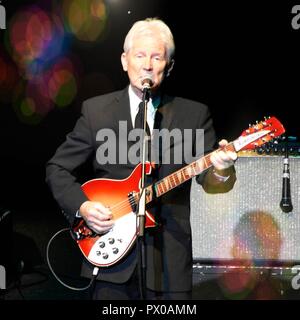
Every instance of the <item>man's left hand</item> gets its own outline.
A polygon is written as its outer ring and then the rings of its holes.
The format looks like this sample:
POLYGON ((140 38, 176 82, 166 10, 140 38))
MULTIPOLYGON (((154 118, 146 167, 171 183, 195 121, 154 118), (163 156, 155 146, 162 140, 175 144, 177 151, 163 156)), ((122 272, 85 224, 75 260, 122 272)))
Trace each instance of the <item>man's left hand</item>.
POLYGON ((234 165, 234 163, 237 158, 237 153, 232 151, 228 151, 224 148, 228 145, 228 141, 224 139, 222 139, 219 143, 220 149, 217 150, 213 152, 210 158, 211 161, 215 169, 219 172, 224 170, 234 165))

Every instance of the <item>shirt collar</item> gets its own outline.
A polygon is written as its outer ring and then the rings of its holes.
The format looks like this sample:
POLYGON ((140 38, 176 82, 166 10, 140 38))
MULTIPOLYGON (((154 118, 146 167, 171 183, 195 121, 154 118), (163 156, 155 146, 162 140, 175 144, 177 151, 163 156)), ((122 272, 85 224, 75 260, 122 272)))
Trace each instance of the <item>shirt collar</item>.
MULTIPOLYGON (((135 93, 131 85, 129 85, 129 90, 128 88, 130 104, 131 108, 134 107, 135 110, 138 110, 139 105, 142 101, 135 93)), ((149 110, 156 111, 160 103, 160 96, 157 96, 152 99, 152 97, 150 97, 148 104, 148 106, 149 110)))

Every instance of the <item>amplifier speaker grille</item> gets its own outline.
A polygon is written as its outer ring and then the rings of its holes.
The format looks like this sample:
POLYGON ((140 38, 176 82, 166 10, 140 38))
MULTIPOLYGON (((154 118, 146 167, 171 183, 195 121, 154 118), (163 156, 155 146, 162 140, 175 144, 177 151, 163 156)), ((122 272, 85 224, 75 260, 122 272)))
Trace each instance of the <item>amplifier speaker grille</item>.
POLYGON ((230 192, 222 194, 208 194, 193 180, 191 194, 191 218, 193 241, 193 257, 195 261, 200 260, 247 259, 266 261, 300 261, 300 205, 299 201, 300 189, 300 158, 290 158, 290 173, 291 195, 293 206, 293 211, 289 213, 283 213, 279 205, 282 194, 282 183, 283 157, 277 156, 255 156, 251 157, 239 157, 236 163, 237 179, 235 186, 230 192))

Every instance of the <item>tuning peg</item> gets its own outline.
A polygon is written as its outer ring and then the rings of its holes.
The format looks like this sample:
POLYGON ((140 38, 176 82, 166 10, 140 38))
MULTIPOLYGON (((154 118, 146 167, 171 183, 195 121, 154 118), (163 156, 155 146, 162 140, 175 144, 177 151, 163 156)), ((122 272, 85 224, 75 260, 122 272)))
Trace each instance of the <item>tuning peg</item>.
POLYGON ((261 146, 260 148, 257 148, 257 153, 259 154, 263 154, 264 150, 261 146))
POLYGON ((252 128, 252 125, 250 124, 248 124, 249 127, 250 128, 245 130, 248 135, 251 131, 248 129, 252 128))

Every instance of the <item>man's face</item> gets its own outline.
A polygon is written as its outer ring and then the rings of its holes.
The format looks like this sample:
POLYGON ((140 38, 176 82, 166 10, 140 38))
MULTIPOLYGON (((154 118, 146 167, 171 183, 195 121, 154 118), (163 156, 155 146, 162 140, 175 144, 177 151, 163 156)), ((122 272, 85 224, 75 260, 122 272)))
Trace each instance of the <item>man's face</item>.
POLYGON ((131 49, 126 53, 122 53, 121 59, 124 71, 127 71, 130 82, 133 87, 142 90, 142 85, 141 80, 151 72, 153 84, 152 89, 154 90, 158 88, 163 80, 167 63, 167 58, 166 49, 164 44, 162 40, 158 37, 152 37, 148 36, 144 37, 139 36, 134 38, 131 49))

